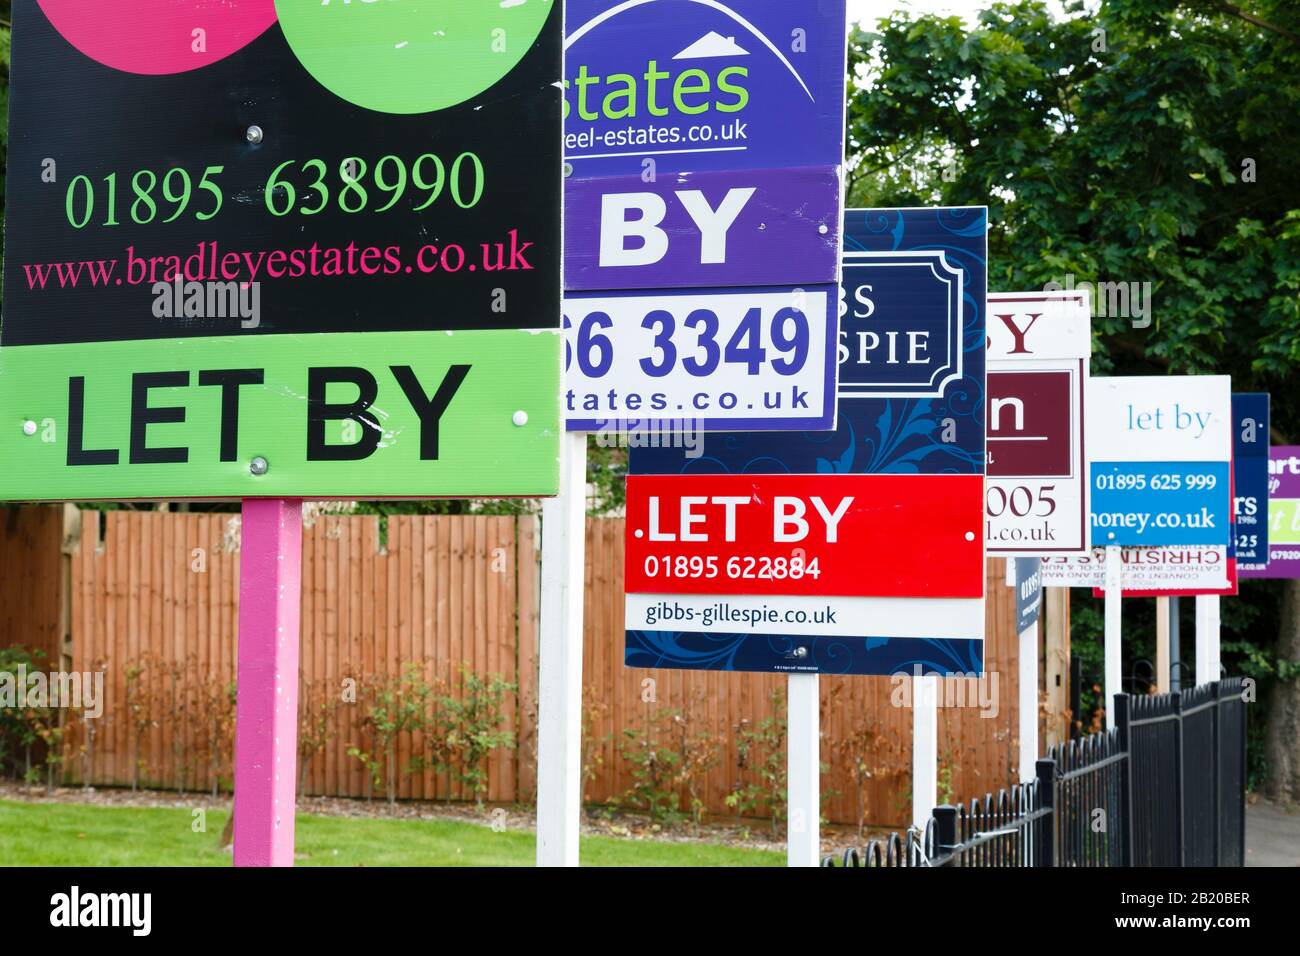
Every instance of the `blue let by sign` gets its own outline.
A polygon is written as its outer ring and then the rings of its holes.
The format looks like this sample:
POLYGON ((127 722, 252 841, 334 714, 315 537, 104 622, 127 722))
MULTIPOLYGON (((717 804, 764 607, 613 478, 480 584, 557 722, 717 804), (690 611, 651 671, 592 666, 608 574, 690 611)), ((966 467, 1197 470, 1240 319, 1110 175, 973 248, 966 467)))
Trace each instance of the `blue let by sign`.
MULTIPOLYGON (((921 517, 939 509, 969 517, 972 541, 984 520, 987 212, 983 207, 849 210, 845 218, 845 242, 840 301, 838 424, 834 432, 726 432, 706 435, 689 447, 636 447, 630 455, 630 473, 638 475, 808 475, 809 494, 815 494, 821 476, 917 475, 909 500, 890 499, 921 517), (974 488, 956 497, 936 484, 956 478, 974 488)), ((910 597, 899 602, 893 618, 882 612, 861 615, 851 635, 811 637, 806 632, 738 633, 651 630, 627 622, 625 664, 663 668, 875 674, 978 674, 984 669, 983 602, 910 597)), ((862 574, 888 574, 888 554, 864 551, 862 574)), ((982 579, 985 570, 981 551, 972 572, 982 579)))

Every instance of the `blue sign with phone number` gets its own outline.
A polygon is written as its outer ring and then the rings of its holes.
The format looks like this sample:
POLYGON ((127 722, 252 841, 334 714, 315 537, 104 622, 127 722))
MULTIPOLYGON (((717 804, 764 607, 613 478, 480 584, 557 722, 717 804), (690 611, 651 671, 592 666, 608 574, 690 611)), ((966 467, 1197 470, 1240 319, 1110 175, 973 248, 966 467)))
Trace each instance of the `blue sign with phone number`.
POLYGON ((1091 467, 1092 495, 1091 501, 1092 541, 1095 546, 1113 545, 1130 546, 1159 545, 1229 546, 1231 540, 1231 500, 1228 494, 1229 466, 1227 462, 1094 462, 1091 467), (1206 494, 1220 488, 1223 494, 1206 494))

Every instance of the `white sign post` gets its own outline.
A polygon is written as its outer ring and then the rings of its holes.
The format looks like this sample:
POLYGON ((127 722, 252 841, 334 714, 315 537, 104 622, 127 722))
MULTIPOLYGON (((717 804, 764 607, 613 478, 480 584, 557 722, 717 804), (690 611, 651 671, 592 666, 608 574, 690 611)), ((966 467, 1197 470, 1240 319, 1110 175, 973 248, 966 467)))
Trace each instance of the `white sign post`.
POLYGON ((587 434, 570 432, 561 439, 561 494, 543 503, 542 582, 540 611, 537 833, 536 857, 538 866, 578 866, 581 813, 581 726, 587 434))
POLYGON ((1018 636, 1018 671, 1017 680, 1018 694, 1018 777, 1022 782, 1034 779, 1039 751, 1038 700, 1038 677, 1039 659, 1038 650, 1039 620, 1042 614, 1044 596, 1042 562, 1036 558, 1008 559, 1007 560, 1007 584, 1015 589, 1018 636))
POLYGON ((820 717, 819 678, 818 674, 792 673, 788 677, 787 781, 787 853, 788 865, 794 867, 815 867, 819 864, 820 850, 819 826, 820 822, 820 717))
POLYGON ((938 802, 938 745, 938 694, 940 678, 936 675, 912 676, 913 740, 912 771, 912 823, 923 831, 938 802))
POLYGON ((1219 595, 1196 595, 1195 600, 1195 623, 1196 659, 1195 684, 1200 685, 1218 680, 1220 675, 1220 612, 1221 604, 1219 595))
POLYGON ((1106 547, 1104 614, 1104 677, 1105 709, 1108 730, 1116 728, 1114 697, 1122 691, 1121 639, 1122 591, 1122 565, 1121 548, 1113 545, 1106 547))
POLYGON ((1019 633, 1018 660, 1019 713, 1019 780, 1023 782, 1034 779, 1038 750, 1038 625, 1037 622, 1019 633))

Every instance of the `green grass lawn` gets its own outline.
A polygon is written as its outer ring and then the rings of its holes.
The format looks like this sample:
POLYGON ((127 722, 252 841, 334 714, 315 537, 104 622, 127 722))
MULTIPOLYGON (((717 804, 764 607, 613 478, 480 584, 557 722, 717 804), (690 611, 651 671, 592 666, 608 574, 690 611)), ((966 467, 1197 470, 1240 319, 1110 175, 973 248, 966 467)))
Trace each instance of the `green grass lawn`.
MULTIPOLYGON (((0 864, 14 866, 230 866, 231 856, 215 847, 227 817, 226 811, 211 811, 206 814, 206 832, 194 832, 189 809, 109 807, 52 803, 46 804, 0 801, 0 864)), ((532 832, 494 832, 490 827, 462 822, 333 817, 299 813, 297 817, 297 866, 528 866, 535 860, 535 840, 532 832)), ((582 837, 582 864, 598 866, 784 866, 784 854, 699 843, 661 843, 604 837, 582 837)))

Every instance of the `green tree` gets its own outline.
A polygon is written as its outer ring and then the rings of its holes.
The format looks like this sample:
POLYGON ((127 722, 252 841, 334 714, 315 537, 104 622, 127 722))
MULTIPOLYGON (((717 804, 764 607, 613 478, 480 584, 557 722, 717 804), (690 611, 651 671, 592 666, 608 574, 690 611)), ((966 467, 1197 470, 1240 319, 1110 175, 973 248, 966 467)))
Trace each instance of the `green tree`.
MULTIPOLYGON (((989 286, 997 291, 1042 288, 1051 281, 1151 283, 1151 322, 1100 312, 1094 322, 1093 368, 1097 374, 1228 373, 1238 391, 1265 390, 1273 395, 1274 441, 1300 439, 1300 391, 1295 374, 1300 355, 1300 180, 1293 174, 1300 149, 1300 45, 1293 0, 1253 0, 1249 10, 1219 0, 1102 0, 1097 14, 1088 16, 1079 0, 1066 0, 1066 18, 1057 21, 1039 0, 992 4, 970 29, 961 19, 895 13, 851 37, 850 68, 859 85, 849 103, 849 196, 855 206, 987 204, 991 221, 989 286)), ((1245 582, 1239 609, 1225 607, 1225 627, 1234 639, 1272 662, 1267 750, 1272 792, 1300 800, 1300 688, 1289 669, 1300 657, 1300 584, 1245 582)))

